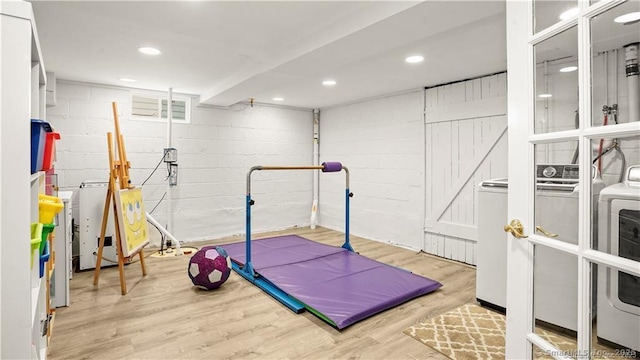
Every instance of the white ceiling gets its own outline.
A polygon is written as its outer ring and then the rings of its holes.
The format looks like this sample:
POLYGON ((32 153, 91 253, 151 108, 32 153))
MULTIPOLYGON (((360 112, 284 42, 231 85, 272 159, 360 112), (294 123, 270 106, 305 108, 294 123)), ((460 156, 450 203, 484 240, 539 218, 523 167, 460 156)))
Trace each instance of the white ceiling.
POLYGON ((166 91, 171 86, 175 92, 199 95, 202 103, 226 107, 252 98, 259 103, 270 103, 307 108, 322 108, 367 98, 489 74, 506 69, 505 1, 435 1, 415 2, 393 1, 201 1, 32 1, 46 68, 60 79, 123 86, 132 86, 118 80, 123 77, 137 79, 133 87, 166 91), (162 51, 161 56, 151 57, 136 52, 139 46, 154 46, 162 51), (419 64, 406 64, 403 58, 413 54, 424 55, 425 61, 419 64), (327 78, 336 79, 337 85, 325 88, 320 82, 327 78), (283 97, 285 101, 275 102, 273 97, 283 97))

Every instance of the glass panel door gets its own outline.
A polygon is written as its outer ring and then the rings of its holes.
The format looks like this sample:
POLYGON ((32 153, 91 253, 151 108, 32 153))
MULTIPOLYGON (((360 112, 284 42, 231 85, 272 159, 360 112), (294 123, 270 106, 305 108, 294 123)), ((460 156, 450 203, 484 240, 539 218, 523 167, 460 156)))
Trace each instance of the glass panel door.
POLYGON ((640 41, 640 1, 551 1, 531 0, 524 2, 507 2, 509 169, 508 216, 511 221, 504 227, 509 233, 507 268, 507 358, 532 358, 541 354, 557 358, 610 358, 616 355, 633 356, 640 354, 640 186, 640 92, 638 64, 640 41))

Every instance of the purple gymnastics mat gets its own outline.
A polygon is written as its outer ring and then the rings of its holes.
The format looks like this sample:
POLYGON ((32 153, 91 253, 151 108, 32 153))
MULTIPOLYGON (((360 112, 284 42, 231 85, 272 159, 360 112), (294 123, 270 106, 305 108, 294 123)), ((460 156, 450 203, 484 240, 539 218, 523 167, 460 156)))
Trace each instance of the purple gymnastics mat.
MULTIPOLYGON (((441 283, 365 257, 342 248, 318 243, 296 235, 288 235, 252 241, 252 261, 255 272, 294 298, 305 304, 306 308, 322 318, 333 323, 338 329, 342 329, 356 322, 417 297, 434 291, 441 287, 441 283)), ((244 264, 246 257, 245 242, 222 245, 234 262, 244 264)))

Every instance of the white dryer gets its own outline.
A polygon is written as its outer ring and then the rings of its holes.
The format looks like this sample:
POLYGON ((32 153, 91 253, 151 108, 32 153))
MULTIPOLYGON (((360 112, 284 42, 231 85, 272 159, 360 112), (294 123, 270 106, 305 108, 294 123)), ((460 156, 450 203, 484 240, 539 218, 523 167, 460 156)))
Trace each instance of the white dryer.
MULTIPOLYGON (((625 182, 609 186, 600 193, 599 202, 599 223, 598 250, 607 253, 640 262, 640 165, 629 167, 625 182)), ((598 266, 597 305, 597 333, 598 339, 614 343, 640 352, 640 278, 626 273, 622 273, 614 269, 598 266)))
MULTIPOLYGON (((484 306, 504 311, 506 305, 506 270, 508 237, 502 227, 508 223, 507 212, 507 179, 496 179, 482 182, 478 191, 478 238, 476 258, 476 299, 484 306)), ((575 331, 577 327, 577 296, 578 262, 576 257, 542 246, 536 248, 536 262, 534 270, 534 310, 536 319, 558 326, 575 331)), ((537 187, 535 213, 537 224, 544 225, 546 230, 559 234, 558 240, 576 244, 578 240, 578 165, 537 165, 537 187)), ((601 181, 594 176, 592 203, 597 210, 598 195, 603 186, 601 181)), ((527 232, 536 230, 527 228, 527 232)))

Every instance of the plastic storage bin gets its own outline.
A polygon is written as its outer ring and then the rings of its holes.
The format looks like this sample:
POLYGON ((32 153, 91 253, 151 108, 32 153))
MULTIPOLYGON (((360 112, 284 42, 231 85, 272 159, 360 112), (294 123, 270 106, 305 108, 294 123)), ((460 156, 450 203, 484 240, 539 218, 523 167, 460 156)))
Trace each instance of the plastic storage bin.
POLYGON ((46 132, 53 132, 50 124, 45 121, 36 119, 31 119, 31 174, 41 170, 43 165, 44 157, 44 153, 46 142, 46 132))
POLYGON ((59 133, 55 132, 46 132, 46 138, 44 150, 44 154, 42 168, 41 170, 46 171, 52 168, 53 162, 55 159, 55 142, 61 138, 59 133))
POLYGON ((46 262, 49 261, 50 255, 50 250, 48 240, 46 243, 45 241, 44 253, 40 255, 40 271, 39 275, 41 279, 44 275, 46 268, 46 262))
MULTIPOLYGON (((31 260, 30 265, 33 269, 34 251, 40 248, 42 237, 43 225, 40 223, 32 223, 31 226, 31 260)), ((42 252, 40 251, 37 253, 39 254, 42 252)))
POLYGON ((55 228, 55 224, 42 224, 42 233, 41 240, 39 248, 40 252, 38 253, 42 254, 44 251, 45 244, 48 240, 48 237, 50 233, 52 233, 55 228))
POLYGON ((56 214, 60 212, 64 207, 64 205, 61 200, 57 197, 39 194, 39 221, 44 224, 52 224, 54 220, 56 214))

